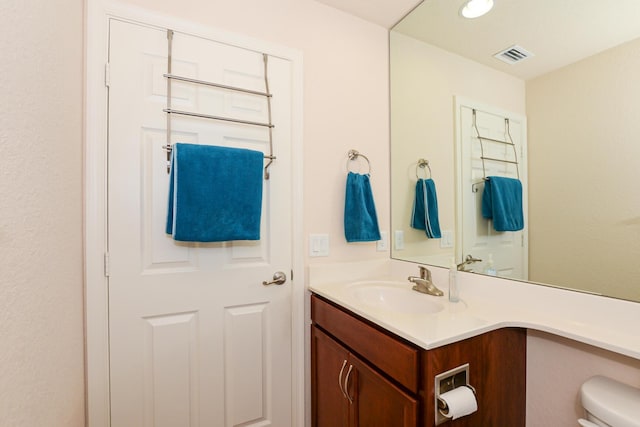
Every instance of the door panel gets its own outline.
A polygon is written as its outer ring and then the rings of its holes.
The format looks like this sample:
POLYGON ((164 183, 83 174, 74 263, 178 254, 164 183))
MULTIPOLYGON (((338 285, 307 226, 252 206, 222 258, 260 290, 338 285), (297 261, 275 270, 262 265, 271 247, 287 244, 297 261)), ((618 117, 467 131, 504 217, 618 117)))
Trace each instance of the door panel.
MULTIPOLYGON (((291 63, 278 58, 269 57, 269 84, 274 97, 272 107, 275 162, 271 165, 271 179, 264 181, 260 240, 207 243, 176 242, 164 232, 167 209, 168 176, 166 168, 166 112, 166 91, 167 31, 112 19, 110 26, 110 55, 108 181, 109 313, 112 426, 291 426, 291 282, 278 286, 262 286, 262 281, 270 279, 276 271, 291 272, 291 63)), ((173 73, 192 78, 264 91, 263 54, 176 32, 173 44, 173 73)), ((260 122, 268 121, 267 104, 264 98, 175 81, 172 88, 172 108, 260 122)), ((171 141, 246 148, 269 152, 268 129, 173 114, 171 141)))
POLYGON ((266 376, 269 370, 264 364, 268 351, 263 340, 256 340, 256 331, 263 331, 268 327, 269 319, 268 304, 263 303, 232 307, 226 307, 225 312, 224 327, 225 351, 224 360, 225 394, 227 401, 226 413, 231 419, 231 425, 242 425, 246 421, 263 419, 263 403, 268 392, 265 388, 269 380, 266 376))
POLYGON ((199 373, 197 359, 197 343, 196 334, 199 327, 197 312, 147 317, 146 321, 143 341, 145 346, 143 359, 144 373, 144 394, 151 397, 146 401, 145 412, 145 419, 154 420, 153 426, 166 426, 189 425, 191 420, 197 420, 198 416, 196 402, 197 388, 199 373), (161 406, 150 405, 154 402, 171 402, 171 405, 161 406))

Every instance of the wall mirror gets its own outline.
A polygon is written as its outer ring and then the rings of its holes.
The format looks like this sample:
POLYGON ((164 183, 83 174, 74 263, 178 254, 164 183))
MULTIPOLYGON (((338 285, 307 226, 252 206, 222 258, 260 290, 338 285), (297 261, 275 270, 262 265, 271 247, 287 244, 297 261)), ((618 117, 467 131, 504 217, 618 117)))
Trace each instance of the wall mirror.
MULTIPOLYGON (((391 230, 392 258, 446 267, 453 261, 460 263, 469 255, 483 260, 465 266, 474 271, 640 302, 640 102, 640 3, 636 0, 495 0, 493 9, 479 18, 467 19, 460 16, 465 0, 425 0, 390 31, 391 151, 391 181, 392 195, 391 230), (518 156, 524 196, 524 228, 517 237, 513 231, 498 232, 479 214, 479 197, 466 188, 483 176, 468 172, 465 150, 477 150, 478 134, 472 124, 475 110, 479 132, 506 139, 505 118, 522 151, 518 156), (431 178, 436 189, 440 238, 434 238, 412 224, 417 180, 431 178), (468 224, 473 224, 480 239, 493 240, 488 250, 468 249, 468 224), (517 246, 524 266, 519 273, 514 271, 512 246, 517 246), (466 198, 473 206, 464 208, 466 198)), ((491 174, 512 174, 508 169, 494 169, 491 174)))

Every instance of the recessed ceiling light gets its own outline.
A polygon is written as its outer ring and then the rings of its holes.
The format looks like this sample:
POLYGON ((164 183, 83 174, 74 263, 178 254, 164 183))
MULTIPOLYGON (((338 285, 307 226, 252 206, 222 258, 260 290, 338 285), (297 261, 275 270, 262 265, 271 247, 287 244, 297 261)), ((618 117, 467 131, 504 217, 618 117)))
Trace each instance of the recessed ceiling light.
POLYGON ((481 16, 487 13, 493 8, 494 2, 493 0, 468 0, 462 7, 460 12, 463 17, 470 19, 476 18, 481 16))

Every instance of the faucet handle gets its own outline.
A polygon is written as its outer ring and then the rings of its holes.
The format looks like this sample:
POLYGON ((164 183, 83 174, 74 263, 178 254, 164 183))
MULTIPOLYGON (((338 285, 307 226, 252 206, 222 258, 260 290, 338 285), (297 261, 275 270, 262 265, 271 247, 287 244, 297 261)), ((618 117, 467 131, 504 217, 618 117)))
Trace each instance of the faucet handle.
POLYGON ((420 276, 420 278, 430 281, 431 281, 431 273, 429 269, 428 271, 428 268, 423 266, 419 266, 420 276))
POLYGON ((472 263, 478 262, 482 262, 482 259, 476 258, 474 257, 470 254, 468 254, 465 261, 469 264, 472 263))

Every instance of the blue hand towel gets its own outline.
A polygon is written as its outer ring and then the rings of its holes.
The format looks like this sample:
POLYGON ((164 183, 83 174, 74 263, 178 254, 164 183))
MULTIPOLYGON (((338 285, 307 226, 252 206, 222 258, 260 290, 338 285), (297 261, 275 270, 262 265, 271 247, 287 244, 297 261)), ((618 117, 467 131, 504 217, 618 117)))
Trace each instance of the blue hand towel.
POLYGON ((489 176, 485 182, 482 201, 482 217, 489 219, 493 219, 493 226, 496 231, 518 231, 524 228, 523 206, 522 199, 522 184, 518 179, 493 176, 489 176))
POLYGON ((347 177, 345 201, 344 220, 344 229, 347 242, 354 242, 377 241, 381 239, 375 206, 370 183, 369 175, 357 174, 350 171, 347 177))
POLYGON ((414 229, 425 230, 427 238, 441 238, 441 232, 439 222, 436 187, 433 179, 418 179, 416 184, 414 204, 412 212, 411 225, 414 229))
POLYGON ((260 240, 260 221, 262 205, 262 179, 263 153, 252 150, 192 144, 175 143, 172 152, 168 210, 166 230, 176 241, 209 242, 240 240, 260 240))

